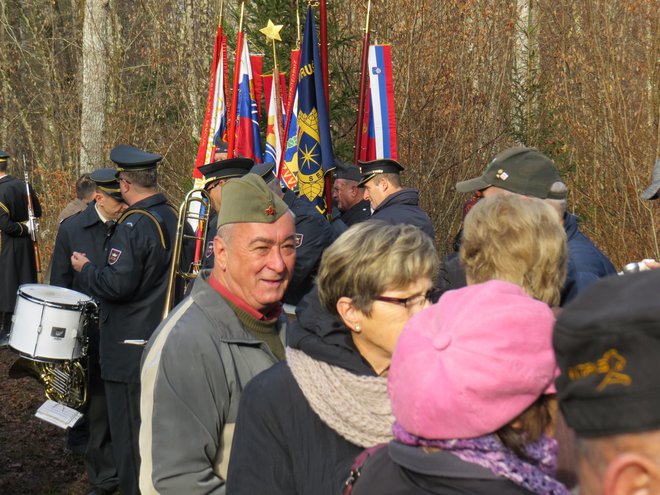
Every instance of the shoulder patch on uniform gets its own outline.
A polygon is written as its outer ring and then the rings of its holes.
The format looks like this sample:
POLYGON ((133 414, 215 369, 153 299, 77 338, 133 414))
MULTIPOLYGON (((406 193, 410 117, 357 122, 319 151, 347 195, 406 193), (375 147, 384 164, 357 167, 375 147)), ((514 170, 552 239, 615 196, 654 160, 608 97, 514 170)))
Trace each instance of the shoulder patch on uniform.
POLYGON ((303 243, 303 239, 304 235, 301 233, 295 233, 295 238, 294 236, 295 242, 295 246, 296 248, 300 247, 303 243))
POLYGON ((122 251, 114 248, 112 248, 109 254, 108 260, 108 264, 110 265, 114 265, 118 260, 122 253, 122 251))
POLYGON ((213 254, 213 241, 209 241, 207 244, 207 248, 205 253, 205 257, 208 258, 213 254))

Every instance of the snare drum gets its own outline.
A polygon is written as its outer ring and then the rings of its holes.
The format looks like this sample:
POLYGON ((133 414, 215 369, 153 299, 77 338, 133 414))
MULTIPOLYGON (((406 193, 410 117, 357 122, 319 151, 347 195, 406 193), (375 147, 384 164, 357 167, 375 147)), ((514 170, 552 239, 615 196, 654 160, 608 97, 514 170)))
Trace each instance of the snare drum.
POLYGON ((79 359, 83 354, 85 335, 84 327, 87 319, 87 308, 93 304, 92 298, 76 291, 59 287, 41 284, 23 284, 19 288, 9 341, 9 346, 23 356, 36 361, 54 361, 79 359))

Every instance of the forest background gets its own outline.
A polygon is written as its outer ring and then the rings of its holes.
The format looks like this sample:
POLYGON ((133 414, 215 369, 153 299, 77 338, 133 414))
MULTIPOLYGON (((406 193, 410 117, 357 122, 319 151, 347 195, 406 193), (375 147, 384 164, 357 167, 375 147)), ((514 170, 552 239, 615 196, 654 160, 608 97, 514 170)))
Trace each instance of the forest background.
MULTIPOLYGON (((660 256, 657 226, 660 205, 640 200, 639 193, 648 185, 654 161, 660 154, 660 0, 374 0, 372 10, 372 40, 392 44, 400 162, 405 166, 404 184, 420 189, 422 205, 434 220, 440 253, 447 253, 460 224, 465 197, 455 192, 455 182, 479 175, 493 154, 515 143, 539 148, 554 159, 569 187, 569 208, 582 219, 582 228, 619 268, 630 260, 660 256)), ((43 250, 48 257, 57 229, 56 216, 74 194, 74 183, 81 171, 112 165, 108 159, 110 148, 125 142, 164 155, 159 182, 176 205, 190 186, 206 102, 214 35, 220 8, 220 0, 1 0, 0 5, 0 147, 15 156, 10 171, 21 177, 20 158, 25 153, 45 212, 40 224, 43 250)), ((331 126, 337 156, 351 160, 357 109, 360 52, 366 13, 366 0, 328 0, 331 126)), ((272 50, 259 30, 270 20, 284 25, 278 56, 281 71, 288 70, 289 51, 296 41, 296 10, 303 16, 307 3, 290 0, 254 0, 247 2, 245 28, 252 53, 265 53, 264 74, 272 68, 272 50)), ((226 0, 224 17, 231 71, 239 5, 235 0, 226 0)))

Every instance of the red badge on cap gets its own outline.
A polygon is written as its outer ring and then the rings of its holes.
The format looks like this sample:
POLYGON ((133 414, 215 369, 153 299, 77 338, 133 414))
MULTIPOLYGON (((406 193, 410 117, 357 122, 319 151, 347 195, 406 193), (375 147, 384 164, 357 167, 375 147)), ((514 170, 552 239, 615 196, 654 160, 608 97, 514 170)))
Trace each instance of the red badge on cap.
POLYGON ((271 205, 270 205, 266 208, 265 213, 269 216, 274 216, 275 214, 275 210, 273 206, 271 205))

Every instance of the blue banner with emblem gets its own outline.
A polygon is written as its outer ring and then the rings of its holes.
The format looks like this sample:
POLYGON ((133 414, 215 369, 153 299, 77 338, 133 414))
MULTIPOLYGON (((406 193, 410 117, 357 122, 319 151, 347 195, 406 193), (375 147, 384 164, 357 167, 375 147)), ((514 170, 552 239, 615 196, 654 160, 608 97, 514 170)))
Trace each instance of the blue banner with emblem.
POLYGON ((320 212, 325 213, 326 209, 324 194, 325 173, 334 168, 334 156, 330 131, 328 110, 326 104, 319 49, 316 32, 312 7, 308 6, 302 42, 299 74, 298 81, 298 174, 299 196, 304 197, 317 207, 320 212))

